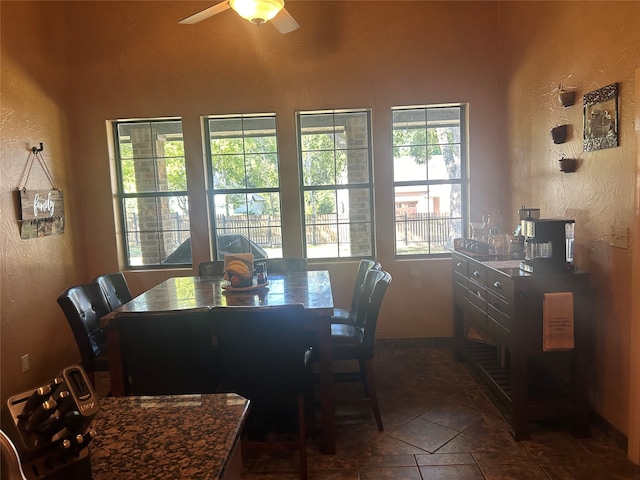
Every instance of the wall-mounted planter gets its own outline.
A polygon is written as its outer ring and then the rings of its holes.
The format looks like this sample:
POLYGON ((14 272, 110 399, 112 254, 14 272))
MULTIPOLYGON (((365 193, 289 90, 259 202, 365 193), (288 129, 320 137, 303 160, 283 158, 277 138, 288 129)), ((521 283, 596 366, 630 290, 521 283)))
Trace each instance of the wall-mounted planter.
POLYGON ((560 164, 560 170, 565 173, 572 173, 576 171, 578 165, 578 161, 577 159, 569 158, 563 158, 559 160, 560 164))
POLYGON ((561 90, 559 94, 558 93, 558 98, 561 104, 564 108, 567 108, 575 104, 576 92, 574 91, 565 90, 561 90))
POLYGON ((568 130, 568 125, 560 125, 551 129, 551 134, 554 144, 561 144, 565 142, 567 138, 568 130))

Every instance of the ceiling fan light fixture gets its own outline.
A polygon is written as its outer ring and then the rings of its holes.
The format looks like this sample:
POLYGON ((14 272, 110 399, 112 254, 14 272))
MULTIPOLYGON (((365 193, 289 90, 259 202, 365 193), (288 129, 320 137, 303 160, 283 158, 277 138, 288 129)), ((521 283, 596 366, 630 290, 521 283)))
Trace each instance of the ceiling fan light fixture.
POLYGON ((229 5, 242 17, 255 24, 261 24, 270 20, 275 17, 278 12, 284 8, 284 0, 229 0, 229 5))

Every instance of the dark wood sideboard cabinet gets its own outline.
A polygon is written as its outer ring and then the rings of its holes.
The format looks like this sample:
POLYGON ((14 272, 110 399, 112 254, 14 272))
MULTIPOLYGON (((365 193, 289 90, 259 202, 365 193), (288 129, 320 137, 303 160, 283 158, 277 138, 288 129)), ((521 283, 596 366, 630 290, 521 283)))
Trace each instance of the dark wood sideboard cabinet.
POLYGON ((592 297, 588 274, 583 272, 529 273, 520 270, 518 260, 499 260, 495 257, 481 256, 454 251, 452 257, 454 302, 454 332, 457 358, 468 362, 505 405, 504 411, 511 427, 511 432, 516 440, 529 439, 529 423, 536 419, 572 416, 574 421, 574 435, 579 437, 589 436, 589 404, 588 400, 590 352, 593 348, 591 311, 592 297), (574 302, 574 350, 543 352, 543 295, 551 292, 572 292, 574 302))

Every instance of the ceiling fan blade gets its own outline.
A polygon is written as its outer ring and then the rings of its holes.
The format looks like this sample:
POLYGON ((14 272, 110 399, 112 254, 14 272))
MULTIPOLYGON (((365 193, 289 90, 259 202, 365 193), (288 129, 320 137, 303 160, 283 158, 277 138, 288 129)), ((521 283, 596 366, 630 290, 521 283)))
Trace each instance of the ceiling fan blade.
POLYGON ((300 26, 292 16, 283 8, 274 18, 269 21, 274 25, 274 26, 281 34, 285 34, 295 30, 299 28, 300 26))
POLYGON ((199 22, 224 11, 230 8, 229 1, 224 1, 199 12, 184 19, 177 23, 184 24, 194 24, 199 22))

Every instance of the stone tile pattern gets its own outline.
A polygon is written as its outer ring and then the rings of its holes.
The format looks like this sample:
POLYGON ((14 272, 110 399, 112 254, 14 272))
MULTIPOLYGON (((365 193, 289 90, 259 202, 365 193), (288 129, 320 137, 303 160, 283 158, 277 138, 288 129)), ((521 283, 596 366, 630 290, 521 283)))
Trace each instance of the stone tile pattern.
MULTIPOLYGON (((593 428, 591 438, 577 440, 562 422, 532 424, 532 440, 515 442, 500 411, 462 363, 455 362, 451 348, 438 343, 426 345, 419 341, 378 345, 374 365, 385 431, 379 433, 369 407, 345 403, 346 398, 362 396, 361 385, 336 383, 337 421, 337 453, 333 456, 320 454, 319 437, 310 439, 308 450, 310 480, 420 480, 424 479, 443 480, 601 480, 640 479, 640 468, 632 464, 626 457, 600 430, 593 428)), ((243 480, 297 480, 297 453, 262 452, 250 451, 243 454, 243 480)))
POLYGON ((219 479, 223 473, 233 448, 238 440, 245 422, 249 401, 234 394, 146 397, 109 397, 100 399, 100 410, 91 425, 96 431, 96 438, 90 445, 93 480, 196 479, 219 479))

